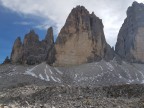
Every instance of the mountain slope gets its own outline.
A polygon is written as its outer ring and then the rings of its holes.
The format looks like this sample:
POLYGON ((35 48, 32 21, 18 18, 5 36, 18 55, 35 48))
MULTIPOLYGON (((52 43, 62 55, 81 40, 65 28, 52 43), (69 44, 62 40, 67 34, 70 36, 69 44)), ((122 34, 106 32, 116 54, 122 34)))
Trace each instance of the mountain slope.
POLYGON ((101 86, 110 85, 129 84, 143 84, 144 82, 144 73, 143 64, 131 64, 126 62, 122 62, 122 64, 118 64, 116 60, 111 60, 109 63, 103 60, 99 62, 90 63, 77 66, 69 67, 52 67, 46 64, 47 63, 42 63, 38 65, 32 66, 12 65, 7 65, 9 66, 2 65, 0 68, 1 69, 0 74, 0 86, 7 86, 13 85, 17 83, 22 83, 24 82, 30 84, 36 83, 36 81, 41 83, 61 85, 70 85, 89 86, 101 86), (25 79, 30 79, 31 80, 27 80, 25 79))

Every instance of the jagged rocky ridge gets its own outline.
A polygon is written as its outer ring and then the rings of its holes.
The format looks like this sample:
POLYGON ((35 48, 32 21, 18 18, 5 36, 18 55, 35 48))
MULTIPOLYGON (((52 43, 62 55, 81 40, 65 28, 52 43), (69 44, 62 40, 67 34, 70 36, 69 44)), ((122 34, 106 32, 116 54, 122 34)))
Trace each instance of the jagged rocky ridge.
POLYGON ((35 30, 31 30, 28 34, 26 34, 24 38, 24 42, 22 44, 20 37, 17 38, 14 44, 11 55, 11 62, 14 63, 27 64, 32 65, 40 63, 46 61, 46 58, 50 50, 54 43, 53 30, 51 26, 48 30, 48 31, 44 40, 40 41, 39 42, 39 38, 38 35, 33 31, 35 30))
POLYGON ((102 20, 97 17, 94 13, 94 12, 90 14, 83 6, 78 6, 72 10, 67 19, 65 24, 61 30, 57 38, 55 44, 54 41, 53 36, 53 32, 52 28, 49 29, 46 37, 43 41, 39 42, 38 36, 34 31, 30 31, 25 37, 24 42, 22 43, 20 38, 18 37, 15 42, 13 48, 11 55, 11 62, 13 63, 32 64, 40 63, 43 61, 47 61, 48 64, 52 65, 57 66, 76 65, 86 63, 97 61, 99 61, 103 59, 108 61, 113 59, 115 55, 119 55, 115 57, 120 58, 129 62, 134 62, 143 63, 144 61, 144 50, 143 48, 144 44, 143 40, 144 38, 143 34, 144 32, 143 27, 144 29, 144 19, 143 21, 144 14, 143 9, 144 11, 144 4, 135 2, 128 8, 127 13, 127 17, 124 22, 119 32, 117 42, 115 47, 115 51, 108 45, 105 39, 103 28, 102 20))
POLYGON ((99 61, 103 59, 108 60, 112 60, 114 55, 114 53, 110 46, 111 45, 108 45, 105 39, 103 28, 102 20, 97 17, 92 11, 91 15, 86 8, 82 6, 77 6, 76 8, 72 9, 72 10, 67 19, 65 24, 61 30, 59 34, 52 52, 54 54, 50 54, 50 56, 52 55, 53 57, 49 57, 48 63, 52 63, 55 67, 56 66, 77 65, 90 62, 99 61), (49 60, 50 58, 55 59, 53 60, 49 60))
POLYGON ((100 19, 93 13, 90 14, 83 6, 78 6, 72 10, 68 17, 64 26, 61 30, 55 43, 54 45, 54 42, 52 28, 48 29, 48 34, 45 39, 41 43, 39 40, 38 36, 34 31, 30 31, 30 33, 26 34, 23 44, 20 39, 21 38, 17 38, 14 44, 11 56, 11 59, 12 63, 33 64, 40 63, 43 61, 47 61, 47 63, 53 65, 58 66, 75 65, 92 62, 97 61, 99 61, 103 59, 108 60, 112 60, 114 56, 114 52, 112 48, 107 43, 104 36, 102 20, 100 19))
POLYGON ((115 52, 123 59, 129 61, 127 62, 131 62, 144 63, 144 4, 135 2, 133 2, 132 6, 129 7, 127 11, 127 17, 124 22, 119 32, 117 41, 115 49, 117 50, 115 52))

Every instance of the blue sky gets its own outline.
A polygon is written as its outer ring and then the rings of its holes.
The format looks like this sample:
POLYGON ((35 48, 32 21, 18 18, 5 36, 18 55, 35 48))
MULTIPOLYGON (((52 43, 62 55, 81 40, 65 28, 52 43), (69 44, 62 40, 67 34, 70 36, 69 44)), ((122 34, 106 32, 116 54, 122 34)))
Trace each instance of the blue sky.
POLYGON ((37 34, 39 35, 40 39, 40 40, 44 39, 47 30, 45 29, 41 29, 37 28, 37 24, 38 26, 44 19, 37 16, 32 16, 30 15, 24 16, 21 14, 19 14, 8 9, 3 7, 3 6, 0 5, 0 63, 2 63, 6 57, 6 56, 10 56, 14 41, 19 35, 22 39, 23 40, 25 34, 29 32, 31 30, 29 29, 34 29, 37 34))
POLYGON ((117 36, 121 26, 123 24, 124 20, 126 17, 126 11, 129 6, 131 6, 132 2, 135 1, 139 2, 144 2, 144 0, 0 0, 0 63, 2 63, 6 56, 10 56, 10 55, 15 39, 19 36, 23 39, 25 34, 29 32, 31 30, 29 29, 34 29, 37 34, 39 35, 40 39, 40 40, 44 38, 46 34, 47 29, 51 26, 54 28, 54 32, 55 38, 64 24, 67 17, 71 10, 78 5, 82 5, 86 7, 90 13, 93 12, 103 21, 104 29, 105 36, 107 41, 111 46, 115 46, 115 44, 117 40, 117 36))

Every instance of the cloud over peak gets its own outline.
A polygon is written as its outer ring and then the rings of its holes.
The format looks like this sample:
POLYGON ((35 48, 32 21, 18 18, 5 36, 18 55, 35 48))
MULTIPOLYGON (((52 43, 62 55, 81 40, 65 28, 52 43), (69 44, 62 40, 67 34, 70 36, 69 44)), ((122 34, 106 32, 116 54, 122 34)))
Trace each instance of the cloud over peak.
MULTIPOLYGON (((32 0, 0 0, 0 2, 4 7, 8 8, 13 11, 21 14, 28 15, 32 15, 37 16, 43 19, 43 22, 36 26, 34 26, 41 29, 45 29, 50 26, 56 26, 58 29, 59 32, 60 30, 64 24, 66 19, 72 8, 78 5, 82 5, 86 7, 90 12, 94 11, 97 16, 103 20, 104 26, 105 35, 108 42, 111 46, 115 46, 113 45, 115 44, 118 32, 126 16, 126 11, 129 5, 130 6, 134 0, 90 0, 92 1, 84 0, 38 0, 40 1, 32 0)), ((143 2, 143 0, 136 0, 139 2, 143 2)), ((20 24, 27 24, 29 23, 23 22, 20 24)))

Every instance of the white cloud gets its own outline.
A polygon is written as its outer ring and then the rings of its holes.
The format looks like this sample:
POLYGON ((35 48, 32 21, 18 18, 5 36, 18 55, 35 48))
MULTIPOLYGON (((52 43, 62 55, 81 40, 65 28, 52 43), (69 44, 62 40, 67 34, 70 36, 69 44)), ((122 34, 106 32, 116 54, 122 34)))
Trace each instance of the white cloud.
POLYGON ((14 22, 14 24, 21 25, 32 25, 34 23, 30 22, 23 21, 21 22, 14 22))
MULTIPOLYGON (((18 13, 26 15, 33 15, 44 18, 45 19, 43 23, 44 24, 42 24, 35 26, 36 28, 45 29, 50 26, 55 24, 56 27, 58 27, 58 31, 61 29, 64 24, 66 19, 72 8, 76 6, 77 5, 84 5, 90 12, 94 11, 96 15, 102 19, 103 20, 105 35, 108 43, 112 46, 114 46, 116 41, 118 32, 126 16, 126 11, 129 5, 130 6, 134 0, 36 0, 0 0, 2 3, 2 5, 18 13)), ((143 2, 143 0, 135 0, 139 2, 143 2)))

